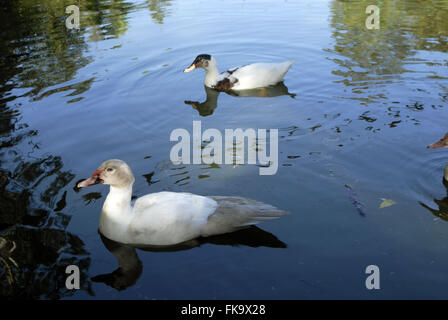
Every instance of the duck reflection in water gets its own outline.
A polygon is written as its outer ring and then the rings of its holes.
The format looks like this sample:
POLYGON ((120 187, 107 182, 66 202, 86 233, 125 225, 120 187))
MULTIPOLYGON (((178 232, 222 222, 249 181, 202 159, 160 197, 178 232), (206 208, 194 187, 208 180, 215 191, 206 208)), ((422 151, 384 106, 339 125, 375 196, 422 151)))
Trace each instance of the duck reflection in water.
MULTIPOLYGON (((253 89, 237 91, 226 91, 226 93, 232 96, 239 97, 274 97, 286 95, 290 96, 291 98, 295 98, 296 94, 290 93, 284 83, 282 82, 272 86, 253 89)), ((190 105, 199 112, 200 115, 205 117, 211 115, 217 107, 218 102, 218 98, 220 91, 204 86, 206 94, 206 100, 202 103, 198 101, 185 101, 185 104, 190 105)))
POLYGON ((133 246, 119 243, 109 239, 100 233, 101 239, 106 248, 114 255, 118 262, 119 266, 116 270, 110 273, 98 275, 90 279, 94 282, 102 282, 115 289, 120 291, 136 284, 143 271, 143 266, 137 254, 136 249, 153 252, 171 252, 187 250, 206 244, 238 246, 281 248, 285 248, 288 246, 281 241, 274 235, 255 226, 252 226, 230 233, 213 236, 196 238, 173 246, 133 246))
POLYGON ((439 200, 434 198, 434 202, 438 205, 438 209, 434 209, 425 204, 421 202, 418 203, 423 207, 427 209, 435 216, 443 220, 448 221, 448 166, 447 164, 444 170, 443 184, 445 187, 447 192, 447 196, 439 200))
MULTIPOLYGON (((420 205, 429 210, 432 214, 441 219, 448 221, 448 165, 446 165, 444 169, 443 183, 447 191, 447 196, 440 200, 434 199, 434 202, 439 206, 438 210, 432 208, 421 202, 419 202, 420 205)), ((440 140, 430 145, 426 147, 430 149, 444 148, 448 148, 448 132, 440 140)))

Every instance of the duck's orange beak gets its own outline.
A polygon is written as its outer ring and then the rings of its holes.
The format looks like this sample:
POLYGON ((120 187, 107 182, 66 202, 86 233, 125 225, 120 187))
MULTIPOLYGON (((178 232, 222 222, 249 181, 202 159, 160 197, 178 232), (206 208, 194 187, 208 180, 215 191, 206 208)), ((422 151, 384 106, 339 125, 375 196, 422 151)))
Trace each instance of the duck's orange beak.
POLYGON ((97 171, 93 172, 91 177, 78 183, 77 187, 80 188, 86 187, 97 184, 101 184, 105 182, 100 178, 100 176, 103 171, 101 170, 95 170, 97 171))
POLYGON ((187 68, 182 71, 186 73, 187 72, 194 71, 192 70, 196 69, 196 65, 194 63, 192 64, 187 68))

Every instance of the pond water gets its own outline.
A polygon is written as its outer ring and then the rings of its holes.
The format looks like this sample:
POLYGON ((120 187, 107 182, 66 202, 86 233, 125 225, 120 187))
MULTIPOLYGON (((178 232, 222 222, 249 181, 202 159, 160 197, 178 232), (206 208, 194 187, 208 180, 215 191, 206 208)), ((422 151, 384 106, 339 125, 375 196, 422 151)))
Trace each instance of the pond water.
POLYGON ((10 298, 193 299, 448 298, 448 189, 442 178, 448 155, 447 149, 425 149, 448 131, 448 0, 380 1, 380 30, 366 29, 366 7, 373 1, 175 0, 126 1, 122 0, 21 0, 2 4, 0 96, 0 201, 0 294, 10 298), (121 245, 102 239, 98 231, 98 219, 108 188, 100 185, 77 191, 76 182, 89 176, 104 160, 115 158, 127 161, 135 174, 134 196, 165 190, 202 194, 242 196, 259 200, 291 212, 288 216, 261 224, 245 233, 205 241, 177 250, 157 252, 122 247, 128 269, 113 272, 119 265, 112 252, 121 245), (279 163, 276 175, 262 176, 257 165, 174 165, 170 160, 170 134, 176 127, 192 131, 193 121, 201 121, 202 128, 230 129, 243 128, 279 129, 279 163), (246 97, 206 90, 203 85, 204 71, 182 72, 201 53, 213 54, 221 70, 254 62, 296 60, 278 93, 262 91, 246 97), (74 263, 81 269, 81 290, 65 290, 65 267, 74 263), (81 13, 80 30, 65 28, 65 8, 76 1, 81 13), (377 265, 381 273, 381 290, 366 290, 366 266, 377 265))

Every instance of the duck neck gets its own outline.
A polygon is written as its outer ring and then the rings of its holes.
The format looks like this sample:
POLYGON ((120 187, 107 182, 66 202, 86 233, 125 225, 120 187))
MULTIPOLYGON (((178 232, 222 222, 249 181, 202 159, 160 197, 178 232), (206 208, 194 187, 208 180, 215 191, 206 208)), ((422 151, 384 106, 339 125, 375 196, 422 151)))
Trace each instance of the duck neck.
POLYGON ((448 165, 446 165, 444 171, 444 178, 448 183, 448 165))
POLYGON ((219 72, 216 65, 217 64, 211 63, 207 69, 206 70, 206 74, 204 82, 205 86, 210 87, 214 86, 218 82, 219 72))
POLYGON ((131 200, 132 194, 132 184, 124 187, 118 187, 110 186, 110 191, 104 203, 100 218, 100 222, 99 226, 100 232, 108 238, 120 242, 125 242, 124 239, 128 225, 132 216, 131 200))

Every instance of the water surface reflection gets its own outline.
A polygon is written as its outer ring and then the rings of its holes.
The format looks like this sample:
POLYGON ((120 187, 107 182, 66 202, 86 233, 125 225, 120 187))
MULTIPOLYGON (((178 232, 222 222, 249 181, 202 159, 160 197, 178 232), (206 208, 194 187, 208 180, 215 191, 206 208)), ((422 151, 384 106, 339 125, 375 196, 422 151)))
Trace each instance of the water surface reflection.
MULTIPOLYGON (((290 93, 283 81, 273 86, 266 87, 246 90, 236 91, 229 91, 224 93, 236 97, 256 97, 263 98, 276 97, 280 96, 287 95, 293 98, 297 95, 296 94, 290 93)), ((207 116, 212 115, 214 111, 218 105, 218 97, 221 92, 205 86, 204 87, 206 95, 206 100, 203 102, 186 100, 184 103, 191 106, 198 111, 201 116, 207 116)))
MULTIPOLYGON (((284 248, 288 247, 274 235, 255 226, 251 226, 231 233, 218 235, 214 236, 197 238, 183 243, 172 246, 132 246, 119 243, 107 238, 100 233, 101 239, 106 249, 114 255, 120 267, 111 273, 98 275, 91 279, 95 282, 102 282, 118 290, 123 290, 136 284, 143 270, 142 264, 136 252, 136 249, 151 252, 171 252, 187 250, 207 244, 230 246, 268 247, 273 248, 284 248)), ((155 254, 154 259, 158 258, 155 254)))
POLYGON ((421 54, 421 50, 448 53, 448 2, 441 0, 414 0, 408 1, 402 0, 382 2, 380 7, 381 13, 381 28, 374 31, 365 28, 365 8, 372 3, 367 0, 355 1, 343 1, 333 0, 331 4, 331 17, 330 24, 334 41, 334 46, 326 51, 335 54, 328 58, 339 67, 331 72, 341 78, 337 83, 342 83, 348 87, 345 94, 339 97, 345 99, 355 99, 366 105, 373 103, 384 102, 394 98, 390 85, 395 84, 405 85, 405 77, 419 78, 424 77, 428 83, 433 83, 437 86, 440 80, 448 80, 448 76, 446 72, 446 61, 441 60, 435 61, 430 57, 421 54))

